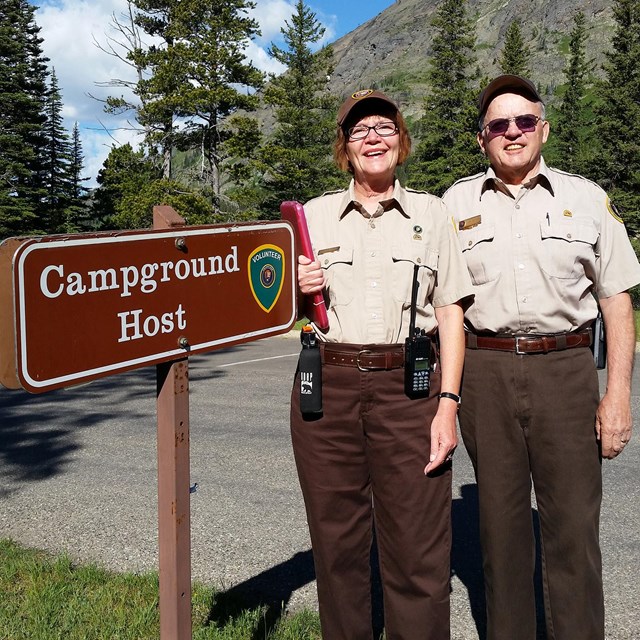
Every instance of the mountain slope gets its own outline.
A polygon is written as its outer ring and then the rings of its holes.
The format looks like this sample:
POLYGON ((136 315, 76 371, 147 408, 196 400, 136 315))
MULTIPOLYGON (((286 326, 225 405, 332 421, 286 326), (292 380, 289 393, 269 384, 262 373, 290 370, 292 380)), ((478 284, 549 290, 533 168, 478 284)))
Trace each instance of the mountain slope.
MULTIPOLYGON (((333 44, 336 66, 330 82, 330 91, 342 97, 359 88, 376 87, 386 90, 398 101, 408 115, 420 112, 422 98, 428 90, 426 73, 431 52, 432 29, 430 25, 431 17, 439 4, 438 0, 397 0, 393 5, 333 44)), ((605 50, 609 49, 614 27, 611 0, 469 0, 467 7, 476 24, 478 66, 482 75, 493 76, 499 73, 497 59, 503 45, 506 29, 515 18, 520 20, 523 34, 528 40, 531 51, 532 80, 537 83, 545 97, 549 97, 564 80, 562 71, 567 59, 569 37, 575 13, 580 10, 584 12, 588 29, 587 48, 589 57, 594 58, 599 74, 605 50)))

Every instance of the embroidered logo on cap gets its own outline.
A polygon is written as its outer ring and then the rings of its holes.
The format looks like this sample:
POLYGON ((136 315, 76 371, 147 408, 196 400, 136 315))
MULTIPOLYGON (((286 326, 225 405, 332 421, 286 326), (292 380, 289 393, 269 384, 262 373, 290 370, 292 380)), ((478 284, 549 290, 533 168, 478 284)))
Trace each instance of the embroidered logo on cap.
POLYGON ((363 89, 353 93, 351 97, 356 100, 358 100, 366 97, 373 93, 373 89, 363 89))

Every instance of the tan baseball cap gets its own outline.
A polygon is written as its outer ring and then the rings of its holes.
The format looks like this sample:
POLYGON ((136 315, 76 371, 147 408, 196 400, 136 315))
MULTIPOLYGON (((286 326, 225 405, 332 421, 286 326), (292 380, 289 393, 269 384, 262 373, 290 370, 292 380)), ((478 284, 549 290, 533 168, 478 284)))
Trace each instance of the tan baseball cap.
POLYGON ((369 89, 362 89, 350 95, 343 103, 338 111, 337 122, 340 126, 343 124, 354 107, 364 101, 371 99, 376 99, 384 102, 392 106, 394 110, 398 110, 397 104, 382 92, 377 90, 369 89))
POLYGON ((543 102, 534 84, 529 80, 523 77, 516 75, 505 74, 497 77, 480 93, 478 101, 479 115, 482 116, 486 111, 490 102, 497 94, 506 92, 510 89, 517 91, 523 92, 533 97, 537 101, 543 102))

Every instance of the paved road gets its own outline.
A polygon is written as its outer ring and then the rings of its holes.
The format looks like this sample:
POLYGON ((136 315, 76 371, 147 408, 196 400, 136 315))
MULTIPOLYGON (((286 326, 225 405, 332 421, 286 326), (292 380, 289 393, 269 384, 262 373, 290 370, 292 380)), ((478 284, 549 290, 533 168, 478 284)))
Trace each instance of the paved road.
MULTIPOLYGON (((290 337, 276 337, 191 359, 191 478, 200 486, 192 498, 192 571, 194 579, 246 596, 250 604, 260 597, 276 608, 316 607, 315 584, 305 516, 292 459, 288 429, 288 399, 299 343, 290 337)), ((116 570, 141 571, 157 569, 155 368, 148 368, 78 387, 37 396, 0 389, 0 537, 10 537, 27 545, 67 553, 79 560, 92 560, 116 570)), ((607 640, 638 640, 640 634, 639 590, 637 575, 640 564, 640 439, 636 436, 619 460, 604 463, 605 493, 602 521, 607 617, 607 640)), ((476 524, 476 495, 470 463, 461 446, 456 454, 453 498, 454 544, 452 559, 452 640, 482 639, 482 589, 476 524)), ((636 423, 640 423, 640 378, 635 373, 633 403, 636 423)))

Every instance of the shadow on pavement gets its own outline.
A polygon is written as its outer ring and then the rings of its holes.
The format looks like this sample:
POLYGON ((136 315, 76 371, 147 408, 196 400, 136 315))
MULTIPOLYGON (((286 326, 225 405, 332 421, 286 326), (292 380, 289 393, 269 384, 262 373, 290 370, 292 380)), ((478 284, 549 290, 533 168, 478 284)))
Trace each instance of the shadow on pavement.
MULTIPOLYGON (((143 401, 154 401, 156 393, 156 366, 147 366, 139 369, 110 376, 85 384, 33 395, 23 390, 8 390, 0 386, 0 466, 6 474, 10 474, 14 483, 18 485, 25 482, 44 480, 64 472, 67 465, 71 463, 73 455, 79 448, 77 432, 83 429, 92 428, 119 417, 127 421, 156 416, 146 411, 131 411, 131 406, 137 406, 143 401), (127 413, 123 414, 123 406, 127 406, 127 413)), ((191 383, 227 376, 224 370, 216 369, 214 360, 198 356, 190 360, 189 375, 191 383)), ((217 351, 241 351, 246 345, 238 345, 217 351)), ((0 487, 0 497, 8 493, 8 489, 0 487)))
POLYGON ((273 630, 284 613, 294 591, 315 580, 315 572, 311 550, 297 553, 286 561, 268 569, 237 585, 217 595, 208 617, 207 623, 222 627, 240 616, 246 611, 264 607, 265 611, 257 628, 253 634, 252 640, 263 640, 273 630))
MULTIPOLYGON (((453 536, 451 566, 452 575, 456 575, 466 588, 472 615, 478 634, 478 640, 486 640, 487 631, 486 606, 481 550, 480 546, 478 517, 479 513, 477 484, 470 484, 461 486, 461 498, 452 501, 452 522, 453 536)), ((539 519, 537 510, 532 508, 532 515, 536 546, 536 558, 534 580, 536 598, 537 640, 547 640, 545 621, 541 566, 540 535, 539 519)))
MULTIPOLYGON (((262 640, 272 632, 287 609, 288 604, 294 591, 315 580, 315 574, 312 551, 298 552, 288 560, 273 567, 217 595, 208 617, 207 623, 222 627, 226 624, 242 616, 245 611, 265 607, 265 612, 260 623, 252 636, 252 640, 262 640)), ((372 624, 375 638, 381 637, 384 625, 382 594, 376 546, 374 543, 371 553, 372 581, 372 624)))

